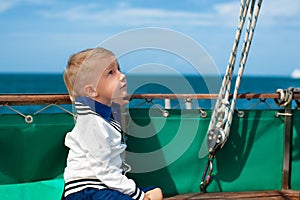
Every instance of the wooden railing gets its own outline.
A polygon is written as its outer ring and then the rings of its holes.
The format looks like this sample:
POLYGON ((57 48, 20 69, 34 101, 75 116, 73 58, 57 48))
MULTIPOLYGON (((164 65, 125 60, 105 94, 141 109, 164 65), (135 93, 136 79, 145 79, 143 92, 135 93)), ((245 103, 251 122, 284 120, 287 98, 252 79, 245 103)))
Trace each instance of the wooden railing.
MULTIPOLYGON (((45 104, 71 104, 71 102, 68 94, 0 94, 0 105, 24 105, 45 104)), ((132 94, 125 97, 130 100, 135 99, 217 99, 218 94, 132 94)), ((246 93, 244 94, 238 94, 237 98, 242 99, 275 99, 279 98, 279 93, 246 93)), ((294 94, 293 97, 294 100, 300 100, 300 94, 294 94)))

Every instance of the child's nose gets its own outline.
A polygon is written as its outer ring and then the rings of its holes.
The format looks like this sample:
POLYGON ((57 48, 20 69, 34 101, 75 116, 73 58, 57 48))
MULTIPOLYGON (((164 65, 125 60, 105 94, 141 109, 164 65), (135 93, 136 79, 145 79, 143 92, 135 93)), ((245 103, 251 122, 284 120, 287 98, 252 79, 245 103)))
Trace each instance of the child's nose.
POLYGON ((121 72, 120 75, 120 81, 126 81, 126 75, 121 72))

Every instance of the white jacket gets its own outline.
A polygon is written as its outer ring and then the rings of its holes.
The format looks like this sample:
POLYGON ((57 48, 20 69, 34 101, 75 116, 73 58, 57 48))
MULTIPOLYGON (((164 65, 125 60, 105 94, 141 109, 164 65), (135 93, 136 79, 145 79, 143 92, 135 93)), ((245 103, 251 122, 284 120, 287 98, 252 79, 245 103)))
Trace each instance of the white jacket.
POLYGON ((80 103, 76 102, 75 106, 78 114, 75 125, 72 131, 66 134, 65 145, 69 148, 69 152, 67 160, 67 165, 64 172, 65 186, 65 196, 71 194, 89 187, 101 189, 110 189, 117 190, 132 197, 134 199, 144 199, 144 194, 137 186, 133 180, 128 178, 124 175, 122 154, 125 150, 126 144, 121 142, 122 138, 122 134, 117 129, 91 109, 91 108, 80 103))

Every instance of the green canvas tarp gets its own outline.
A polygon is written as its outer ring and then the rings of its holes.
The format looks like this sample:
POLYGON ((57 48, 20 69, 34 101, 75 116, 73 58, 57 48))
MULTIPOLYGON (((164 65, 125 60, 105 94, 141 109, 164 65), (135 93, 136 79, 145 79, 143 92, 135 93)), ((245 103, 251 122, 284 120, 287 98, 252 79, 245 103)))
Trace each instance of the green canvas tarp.
MULTIPOLYGON (((166 118, 162 116, 160 110, 150 109, 130 109, 124 121, 125 128, 128 135, 127 142, 128 146, 127 155, 127 160, 132 166, 132 172, 128 175, 136 180, 139 185, 156 185, 161 187, 166 195, 182 193, 199 192, 199 185, 207 159, 207 151, 203 147, 211 113, 209 111, 206 118, 200 117, 198 110, 170 110, 170 115, 166 118)), ((74 127, 74 119, 70 114, 58 113, 56 114, 39 114, 33 116, 33 123, 27 125, 22 116, 13 114, 0 114, 0 199, 9 200, 26 200, 39 199, 50 200, 59 199, 63 190, 63 180, 62 176, 68 151, 64 144, 64 135, 74 127)), ((284 116, 276 117, 277 110, 246 110, 242 119, 235 115, 230 136, 226 144, 216 155, 211 183, 208 187, 208 192, 231 191, 275 190, 282 188, 283 151, 284 147, 284 116)), ((296 109, 293 113, 293 125, 291 179, 291 189, 300 190, 300 171, 295 169, 300 169, 300 111, 296 109)))

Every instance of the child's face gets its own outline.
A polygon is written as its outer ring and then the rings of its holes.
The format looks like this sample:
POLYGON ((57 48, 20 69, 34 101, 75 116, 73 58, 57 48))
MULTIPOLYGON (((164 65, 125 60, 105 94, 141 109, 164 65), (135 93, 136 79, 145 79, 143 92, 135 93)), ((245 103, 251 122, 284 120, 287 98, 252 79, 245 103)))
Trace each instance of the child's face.
POLYGON ((118 63, 115 57, 111 56, 112 57, 106 58, 101 60, 101 68, 102 68, 99 73, 100 76, 98 80, 99 80, 96 84, 96 91, 95 100, 100 102, 106 105, 110 106, 113 101, 117 103, 122 104, 129 103, 124 100, 123 100, 125 96, 126 98, 127 93, 126 76, 122 73, 120 71, 118 63))

